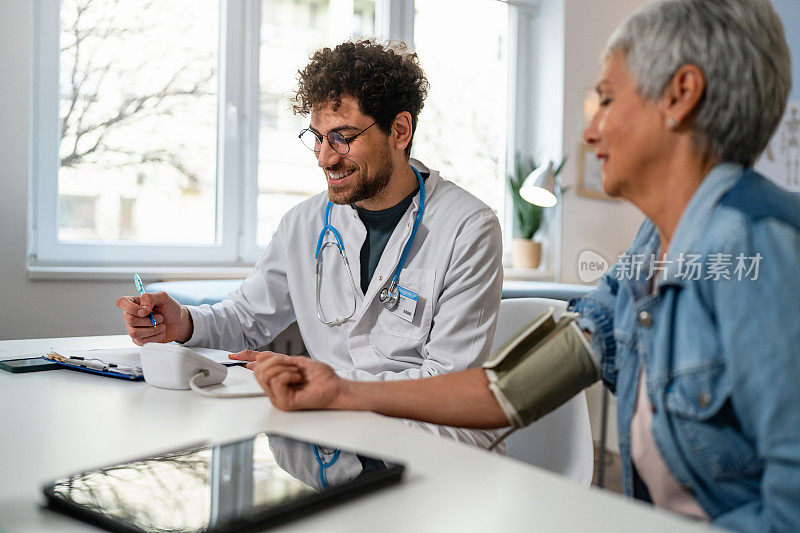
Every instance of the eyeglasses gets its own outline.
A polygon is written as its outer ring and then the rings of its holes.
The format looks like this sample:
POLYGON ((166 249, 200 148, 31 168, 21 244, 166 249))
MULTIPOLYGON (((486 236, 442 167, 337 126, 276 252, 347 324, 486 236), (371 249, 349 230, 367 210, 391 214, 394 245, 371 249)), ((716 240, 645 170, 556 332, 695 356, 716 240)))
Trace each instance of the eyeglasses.
MULTIPOLYGON (((346 137, 337 131, 328 132, 326 136, 329 146, 335 151, 341 155, 346 155, 350 149, 350 143, 374 125, 377 123, 375 121, 352 137, 346 137)), ((301 131, 298 137, 306 147, 318 154, 321 150, 323 140, 323 136, 319 133, 307 127, 301 131)))

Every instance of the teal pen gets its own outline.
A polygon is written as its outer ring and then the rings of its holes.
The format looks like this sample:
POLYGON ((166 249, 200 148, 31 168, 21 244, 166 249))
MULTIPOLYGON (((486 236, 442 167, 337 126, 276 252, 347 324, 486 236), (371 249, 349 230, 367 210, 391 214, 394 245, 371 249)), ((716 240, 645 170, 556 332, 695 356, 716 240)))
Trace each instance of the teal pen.
MULTIPOLYGON (((138 273, 134 273, 134 282, 136 286, 137 291, 138 291, 141 297, 145 292, 144 286, 138 273)), ((156 322, 152 311, 149 316, 153 326, 156 326, 156 322)))

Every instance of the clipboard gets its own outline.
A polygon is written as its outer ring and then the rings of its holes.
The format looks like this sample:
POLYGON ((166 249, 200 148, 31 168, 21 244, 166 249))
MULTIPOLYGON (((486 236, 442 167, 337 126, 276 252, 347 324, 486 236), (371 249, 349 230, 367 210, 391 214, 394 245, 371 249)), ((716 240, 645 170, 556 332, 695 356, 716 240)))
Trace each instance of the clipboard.
POLYGON ((141 367, 119 365, 118 363, 106 362, 96 358, 88 359, 81 359, 73 357, 68 358, 56 352, 52 351, 43 355, 44 359, 54 362, 63 368, 131 381, 144 381, 144 376, 141 367))

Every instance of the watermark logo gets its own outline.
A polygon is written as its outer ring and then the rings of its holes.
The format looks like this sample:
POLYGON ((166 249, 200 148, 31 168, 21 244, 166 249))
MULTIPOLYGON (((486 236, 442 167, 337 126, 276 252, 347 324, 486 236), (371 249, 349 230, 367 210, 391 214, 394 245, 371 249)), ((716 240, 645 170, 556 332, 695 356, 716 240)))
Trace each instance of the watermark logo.
POLYGON ((579 279, 584 283, 593 283, 600 279, 606 272, 609 268, 609 264, 607 260, 599 254, 591 250, 584 250, 579 254, 577 267, 579 279))
POLYGON ((594 283, 608 272, 609 276, 619 281, 632 280, 655 280, 659 281, 676 280, 691 281, 704 280, 717 281, 726 280, 731 281, 758 280, 760 267, 763 257, 759 252, 752 255, 724 253, 697 254, 680 252, 675 257, 661 256, 654 254, 637 254, 623 253, 618 256, 611 271, 608 260, 593 250, 583 250, 578 257, 577 269, 580 280, 585 283, 594 283))
POLYGON ((690 281, 705 280, 717 281, 724 280, 758 280, 759 270, 763 256, 759 253, 752 255, 721 253, 711 253, 706 255, 680 252, 676 257, 659 257, 654 254, 631 254, 625 253, 618 256, 613 275, 616 280, 653 279, 664 281, 669 279, 690 281))

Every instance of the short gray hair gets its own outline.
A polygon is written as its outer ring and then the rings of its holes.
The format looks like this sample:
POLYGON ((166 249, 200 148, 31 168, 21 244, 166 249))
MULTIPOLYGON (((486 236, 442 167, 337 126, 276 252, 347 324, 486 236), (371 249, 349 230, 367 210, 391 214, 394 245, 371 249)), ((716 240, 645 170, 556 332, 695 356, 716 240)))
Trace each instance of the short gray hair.
POLYGON ((750 167, 766 146, 784 112, 791 83, 791 60, 781 21, 768 0, 661 0, 640 9, 621 24, 610 38, 606 48, 606 57, 618 50, 626 54, 627 67, 643 98, 654 100, 660 97, 674 74, 683 65, 694 64, 704 72, 706 88, 691 125, 700 152, 723 161, 732 161, 750 167))

